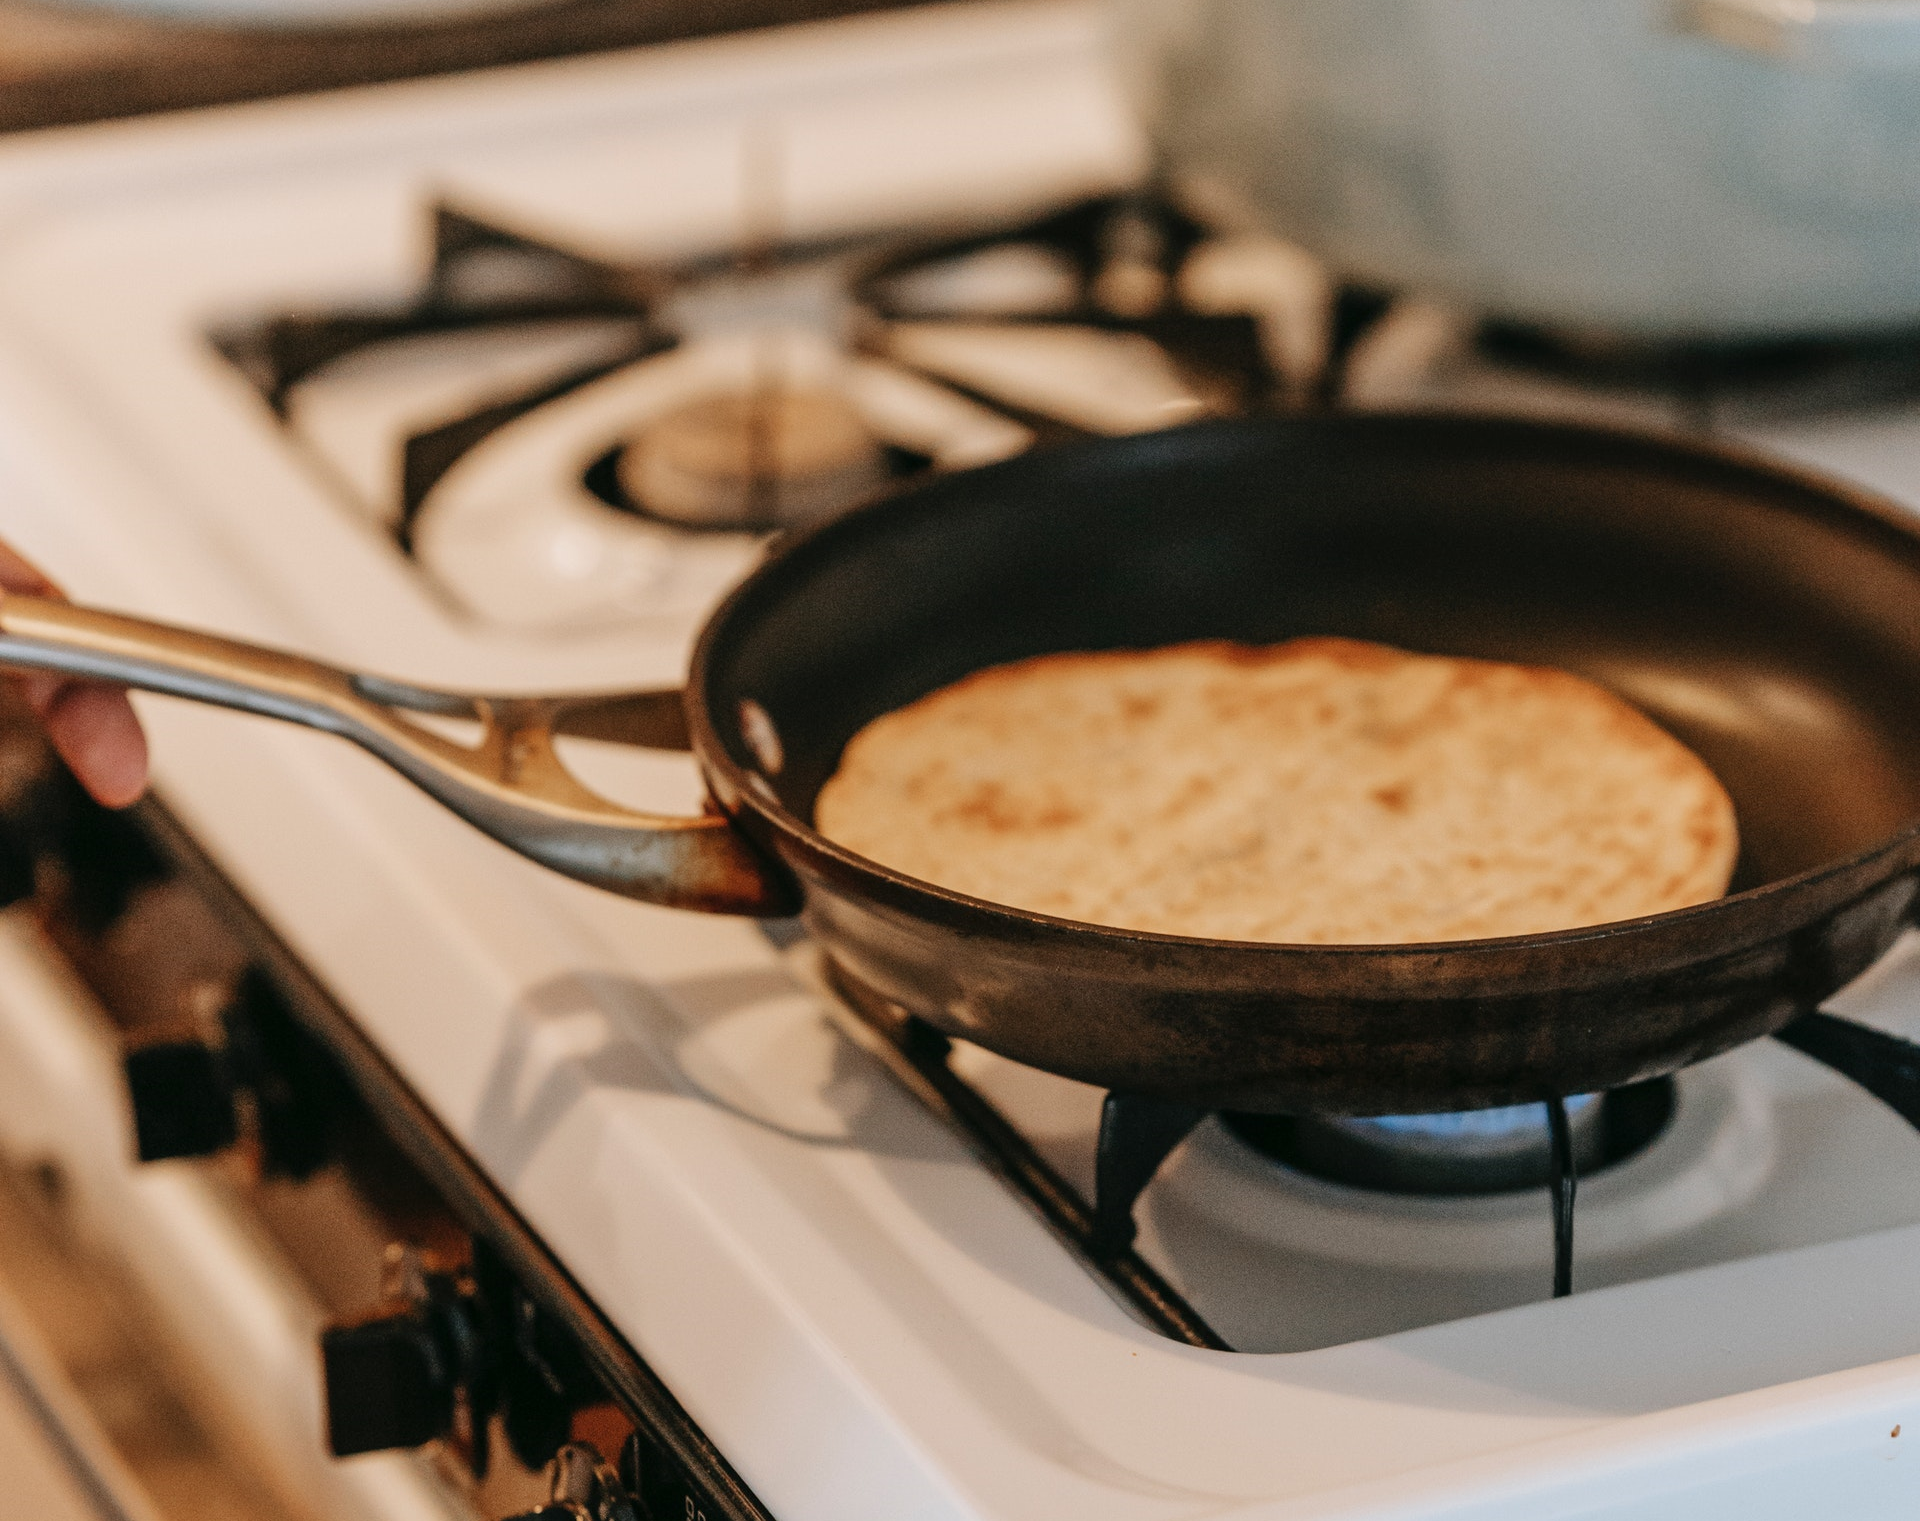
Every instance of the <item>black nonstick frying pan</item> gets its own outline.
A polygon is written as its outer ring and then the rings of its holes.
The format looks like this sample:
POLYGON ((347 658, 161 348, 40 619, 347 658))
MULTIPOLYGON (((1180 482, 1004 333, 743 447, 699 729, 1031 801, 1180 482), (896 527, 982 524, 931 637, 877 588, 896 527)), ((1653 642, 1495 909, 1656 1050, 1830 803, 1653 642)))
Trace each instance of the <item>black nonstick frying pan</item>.
POLYGON ((762 915, 796 911, 845 975, 943 1030, 1024 1062, 1114 1090, 1239 1111, 1369 1113, 1455 1110, 1609 1088, 1665 1073, 1782 1027, 1871 964, 1909 920, 1920 868, 1920 532, 1896 506, 1735 452, 1618 432, 1506 420, 1413 415, 1254 419, 1089 444, 949 477, 862 509, 786 542, 710 618, 684 700, 687 729, 718 809, 710 819, 662 821, 612 806, 579 788, 554 759, 550 735, 580 703, 447 696, 113 616, 15 597, 0 603, 0 664, 90 674, 312 724, 356 739, 502 841, 572 875, 655 902, 762 915), (1419 650, 1563 666, 1612 687, 1674 733, 1714 767, 1735 801, 1744 843, 1731 894, 1718 902, 1621 924, 1495 940, 1381 947, 1256 944, 1159 936, 1064 921, 967 898, 909 879, 836 847, 810 829, 811 804, 849 737, 868 720, 986 665, 1049 651, 1158 645, 1210 636, 1267 643, 1305 634, 1341 634, 1419 650), (406 709, 475 715, 488 722, 480 749, 465 751, 406 719, 406 709))

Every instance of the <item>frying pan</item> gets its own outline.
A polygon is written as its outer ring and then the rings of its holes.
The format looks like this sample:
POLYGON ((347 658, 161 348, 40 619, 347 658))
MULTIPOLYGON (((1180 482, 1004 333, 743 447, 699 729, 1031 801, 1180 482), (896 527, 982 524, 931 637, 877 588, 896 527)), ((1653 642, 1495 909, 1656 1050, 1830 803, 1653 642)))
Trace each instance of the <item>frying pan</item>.
POLYGON ((1456 1110, 1610 1088, 1668 1072, 1784 1026, 1873 963, 1910 918, 1920 867, 1920 534, 1894 505, 1728 450, 1599 429, 1431 415, 1242 419, 1060 450, 946 478, 857 511, 783 543, 710 618, 693 660, 684 720, 715 807, 702 819, 655 819, 597 799, 562 769, 551 736, 671 701, 656 694, 618 702, 452 696, 124 618, 20 597, 0 601, 0 664, 99 677, 309 724, 353 738, 501 841, 565 873, 653 902, 771 916, 797 911, 845 977, 946 1031, 1027 1063, 1120 1092, 1245 1111, 1357 1114, 1456 1110), (998 906, 915 881, 837 847, 810 828, 812 803, 850 736, 869 720, 986 665, 1049 651, 1152 646, 1208 636, 1267 643, 1305 634, 1347 635, 1424 651, 1555 665, 1601 681, 1701 754, 1735 799, 1743 843, 1730 895, 1683 911, 1559 933, 1438 944, 1310 946, 1213 941, 1103 928, 998 906), (482 741, 464 749, 409 718, 410 711, 479 717, 482 741))

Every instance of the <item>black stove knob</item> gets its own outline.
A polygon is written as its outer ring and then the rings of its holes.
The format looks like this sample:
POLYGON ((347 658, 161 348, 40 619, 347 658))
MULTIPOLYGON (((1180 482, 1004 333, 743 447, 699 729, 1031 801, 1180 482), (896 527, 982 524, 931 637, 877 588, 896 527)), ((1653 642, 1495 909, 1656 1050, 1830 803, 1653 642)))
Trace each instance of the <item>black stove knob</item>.
POLYGON ((265 974, 250 968, 231 989, 202 985, 206 1005, 191 1022, 205 1037, 152 1042, 131 1048, 122 1060, 133 1115, 137 1154, 141 1161, 208 1156, 233 1145, 239 1136, 243 1096, 265 1173, 304 1180, 329 1159, 334 1119, 351 1098, 347 1082, 328 1053, 304 1030, 265 974))
POLYGON ((228 1068, 249 1094, 265 1172, 302 1181, 329 1160, 335 1118, 351 1101, 351 1088, 332 1056, 303 1026, 269 976, 256 967, 244 972, 221 1016, 228 1068))
POLYGON ((412 1248, 394 1247, 388 1257, 388 1302, 406 1306, 396 1312, 322 1332, 321 1345, 331 1450, 337 1456, 420 1445, 441 1438, 454 1438, 478 1478, 487 1468, 487 1424, 497 1404, 495 1356, 488 1312, 465 1275, 426 1271, 412 1248))
POLYGON ((552 1313, 542 1308, 522 1289, 504 1259, 484 1240, 474 1241, 472 1273, 477 1296, 483 1302, 496 1339, 497 1388, 502 1430, 521 1465, 536 1471, 552 1461, 566 1443, 575 1411, 605 1396, 576 1339, 552 1313))
POLYGON ((451 1430, 459 1384, 458 1372, 429 1314, 410 1312, 350 1326, 328 1328, 321 1337, 330 1449, 337 1456, 424 1445, 451 1430))
POLYGON ((205 1043, 191 1040, 148 1044, 126 1052, 123 1067, 133 1117, 137 1156, 142 1162, 211 1155, 233 1144, 239 1135, 235 1089, 222 1053, 205 1043))

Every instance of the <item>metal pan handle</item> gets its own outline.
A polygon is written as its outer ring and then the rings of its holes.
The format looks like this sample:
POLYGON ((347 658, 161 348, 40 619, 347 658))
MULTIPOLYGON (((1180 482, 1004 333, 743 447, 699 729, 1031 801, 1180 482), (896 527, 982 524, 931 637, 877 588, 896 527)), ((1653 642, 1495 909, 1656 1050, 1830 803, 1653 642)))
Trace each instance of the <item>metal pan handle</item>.
POLYGON ((790 915, 798 906, 798 890, 718 813, 688 819, 629 810, 586 789, 563 765, 554 747, 555 730, 614 733, 605 722, 569 726, 567 712, 601 716, 624 705, 641 731, 671 735, 670 694, 634 694, 618 703, 603 697, 518 697, 453 694, 355 674, 300 656, 52 600, 8 594, 0 598, 0 668, 47 671, 133 687, 313 727, 354 741, 498 842, 562 874, 629 897, 672 907, 761 916, 790 915), (410 712, 476 720, 481 726, 477 745, 463 746, 406 716, 410 712))

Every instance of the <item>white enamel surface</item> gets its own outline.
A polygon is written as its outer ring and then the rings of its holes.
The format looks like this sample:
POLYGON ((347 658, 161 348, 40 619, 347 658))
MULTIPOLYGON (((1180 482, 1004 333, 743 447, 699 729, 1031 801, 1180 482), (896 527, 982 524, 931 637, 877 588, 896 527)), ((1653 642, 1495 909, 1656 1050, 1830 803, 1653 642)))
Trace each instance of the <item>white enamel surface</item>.
POLYGON ((609 361, 637 336, 634 324, 596 320, 529 324, 517 334, 455 332, 408 338, 343 356, 294 386, 287 397, 288 427, 355 497, 370 519, 392 528, 399 514, 403 446, 406 438, 486 406, 532 391, 571 372, 609 361))
POLYGON ((895 323, 889 330, 886 347, 894 358, 997 399, 1100 434, 1120 435, 1173 426, 1199 417, 1204 407, 1158 347, 1135 335, 1081 327, 953 321, 895 323))
POLYGON ((882 360, 862 359, 851 365, 847 381, 851 398, 878 433, 899 445, 925 454, 941 469, 975 468, 1020 452, 1033 442, 1033 433, 1024 426, 897 365, 882 360))
POLYGON ((1321 262, 1295 244, 1253 232, 1215 238, 1196 249, 1180 267, 1178 292, 1187 305, 1198 311, 1249 314, 1257 320, 1264 352, 1276 375, 1295 388, 1305 390, 1322 374, 1331 341, 1332 288, 1329 276, 1321 262))
POLYGON ((691 537, 604 504, 588 491, 580 477, 596 456, 681 402, 745 385, 753 358, 742 345, 690 345, 617 371, 509 423, 466 453, 428 493, 415 523, 415 544, 421 563, 443 589, 476 618, 514 630, 649 624, 669 632, 686 628, 756 561, 760 546, 754 536, 711 534, 691 537))
MULTIPOLYGON (((456 823, 371 762, 323 737, 194 708, 146 704, 165 794, 647 1356, 781 1521, 1186 1518, 1909 1515, 1920 1490, 1893 1426, 1920 1427, 1920 1307, 1911 1292, 1920 1200, 1898 1221, 1848 1214, 1852 1179, 1813 1172, 1814 1220, 1755 1217, 1739 1260, 1317 1351, 1228 1355, 1176 1347, 1133 1322, 1003 1188, 881 1072, 834 1037, 812 996, 751 926, 636 906, 545 876, 456 823)), ((257 400, 198 339, 203 322, 275 302, 399 292, 420 266, 422 187, 449 183, 622 249, 725 231, 732 152, 702 150, 777 99, 809 141, 885 139, 870 182, 845 184, 795 220, 936 205, 946 189, 1107 184, 1138 166, 1137 145, 1103 93, 1086 12, 1013 7, 937 11, 661 52, 119 130, 51 135, 0 147, 0 526, 90 599, 278 641, 424 681, 483 688, 629 686, 677 680, 690 627, 522 637, 459 617, 268 428, 257 400), (916 131, 973 80, 1017 122, 1067 112, 1009 172, 999 131, 941 130, 916 156, 916 131), (582 196, 566 165, 637 165, 700 193, 643 227, 647 197, 582 196)), ((1920 1140, 1779 1052, 1774 1123, 1863 1126, 1877 1187, 1920 1166, 1920 1140)), ((587 750, 624 788, 682 807, 698 792, 684 757, 634 762, 587 750)), ((1085 1108, 1028 1074, 1046 1142, 1070 1160, 1090 1144, 1085 1108)), ((1897 968, 1864 994, 1877 1017, 1899 1018, 1916 1000, 1897 968)))
POLYGON ((1056 314, 1071 310, 1079 299, 1081 278, 1077 266, 1056 249, 1039 243, 999 244, 949 259, 928 263, 891 278, 881 288, 890 311, 902 316, 954 317, 1056 314))

